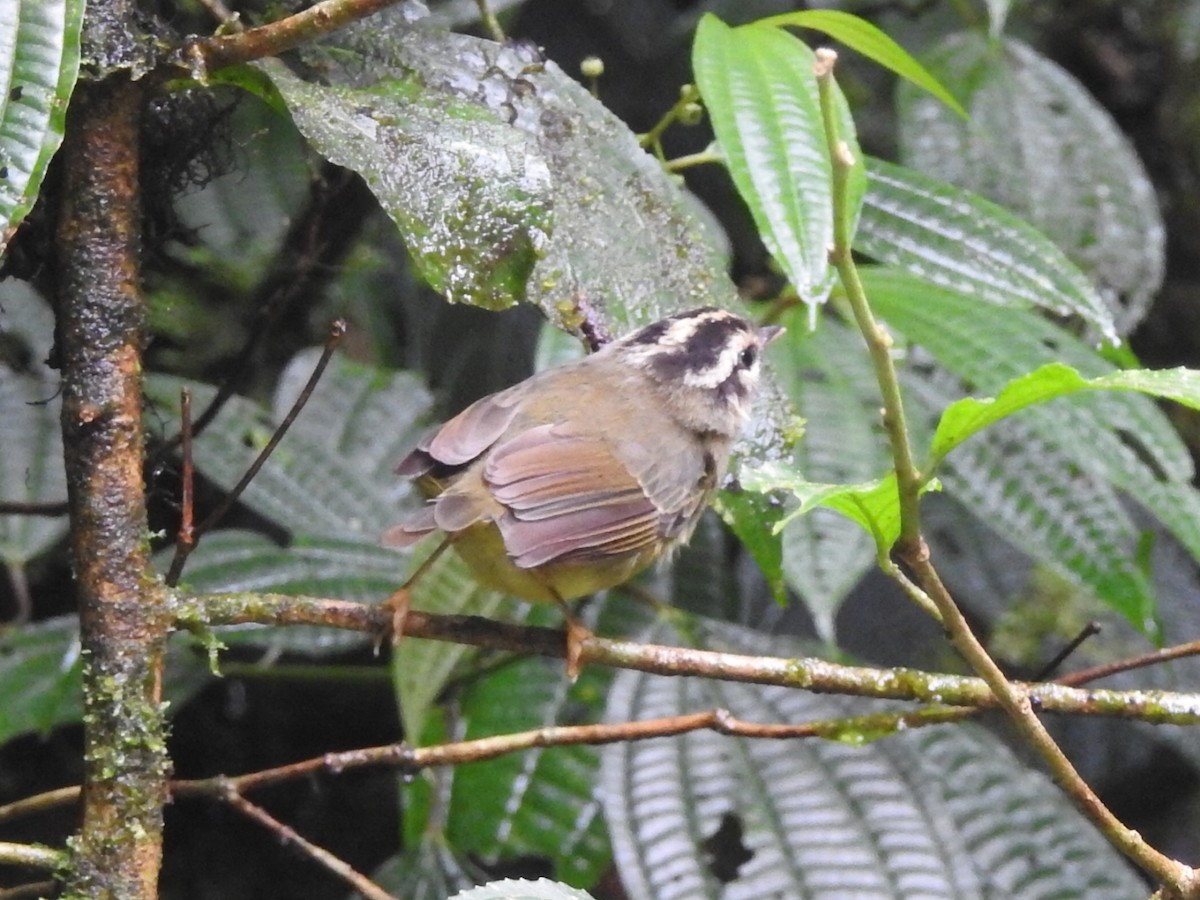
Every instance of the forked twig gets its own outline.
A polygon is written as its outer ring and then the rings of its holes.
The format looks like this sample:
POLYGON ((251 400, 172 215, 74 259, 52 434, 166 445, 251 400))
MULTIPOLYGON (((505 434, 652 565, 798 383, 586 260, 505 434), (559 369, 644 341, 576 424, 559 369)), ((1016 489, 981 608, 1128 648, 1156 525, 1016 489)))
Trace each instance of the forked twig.
MULTIPOLYGON (((167 584, 173 586, 177 584, 187 559, 205 533, 221 521, 236 502, 276 448, 310 398, 333 354, 346 332, 346 322, 339 318, 332 325, 321 356, 307 382, 287 413, 266 444, 235 486, 206 518, 191 530, 191 542, 177 541, 175 553, 166 578, 167 584)), ((190 479, 185 479, 185 490, 190 479)), ((190 426, 185 426, 189 433, 190 442, 190 426)))

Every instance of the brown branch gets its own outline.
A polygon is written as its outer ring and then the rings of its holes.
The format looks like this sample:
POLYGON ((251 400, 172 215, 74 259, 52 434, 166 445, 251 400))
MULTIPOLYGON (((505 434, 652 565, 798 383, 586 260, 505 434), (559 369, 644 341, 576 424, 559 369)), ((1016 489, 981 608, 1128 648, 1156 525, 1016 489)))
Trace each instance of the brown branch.
POLYGON ((1193 641, 1169 648, 1165 648, 1110 663, 1103 664, 1076 671, 1057 679, 1060 684, 1077 685, 1101 679, 1119 673, 1147 667, 1178 659, 1200 655, 1200 641, 1193 641))
POLYGON ((268 24, 236 33, 192 41, 182 49, 180 63, 188 69, 197 80, 204 82, 209 73, 224 67, 280 54, 394 4, 398 0, 324 0, 298 13, 268 24))
POLYGON ((1152 847, 1136 830, 1129 828, 1106 806, 1051 736, 1037 714, 1042 708, 1032 685, 1009 681, 980 643, 935 570, 922 543, 918 551, 906 555, 905 560, 914 573, 916 580, 935 603, 942 617, 942 622, 954 647, 981 676, 1022 737, 1041 757, 1058 785, 1075 805, 1122 853, 1178 896, 1200 898, 1200 872, 1152 847))
POLYGON ((259 806, 247 800, 233 787, 226 787, 221 798, 233 808, 275 834, 282 845, 294 845, 369 900, 394 900, 392 896, 330 852, 302 837, 291 828, 276 819, 259 806))
MULTIPOLYGON (((839 664, 816 658, 783 659, 605 639, 594 635, 582 641, 581 663, 627 668, 663 675, 692 675, 741 682, 789 686, 819 692, 989 709, 999 705, 984 679, 906 669, 885 670, 839 664)), ((392 623, 388 609, 345 600, 248 592, 181 596, 178 613, 183 624, 227 624, 322 625, 381 635, 392 623)), ((1124 691, 1076 688, 1056 683, 1017 683, 1040 711, 1108 716, 1174 724, 1200 724, 1200 696, 1165 691, 1124 691)), ((411 610, 404 624, 404 635, 560 658, 565 655, 565 637, 562 631, 497 622, 477 617, 437 615, 411 610)))
POLYGON ((394 766, 411 775, 424 769, 490 760, 506 754, 537 748, 585 745, 594 746, 678 735, 706 729, 722 734, 757 739, 782 740, 832 736, 856 729, 902 728, 941 723, 960 718, 962 710, 943 708, 904 713, 834 719, 799 724, 755 723, 739 719, 724 709, 624 723, 542 727, 532 730, 425 747, 413 747, 400 743, 327 754, 283 766, 237 776, 175 781, 171 786, 174 798, 214 797, 222 800, 229 792, 240 793, 323 772, 340 773, 348 769, 376 766, 394 766))
MULTIPOLYGON (((154 899, 161 860, 162 814, 168 767, 161 685, 166 639, 171 623, 166 593, 150 565, 143 471, 142 390, 143 303, 140 294, 139 118, 143 101, 141 84, 117 76, 107 82, 82 84, 72 100, 67 138, 62 148, 63 179, 57 233, 57 330, 63 377, 62 430, 71 524, 71 553, 80 600, 84 703, 84 780, 81 832, 73 842, 65 897, 154 899)), ((132 6, 113 2, 99 19, 132 28, 132 6)))

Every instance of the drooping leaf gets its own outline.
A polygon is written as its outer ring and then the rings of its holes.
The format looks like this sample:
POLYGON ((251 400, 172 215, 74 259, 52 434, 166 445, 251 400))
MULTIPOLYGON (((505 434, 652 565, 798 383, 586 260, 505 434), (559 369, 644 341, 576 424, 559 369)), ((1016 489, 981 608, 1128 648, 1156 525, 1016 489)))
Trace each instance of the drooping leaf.
POLYGON ((972 118, 965 122, 926 95, 901 83, 899 98, 901 151, 904 162, 929 174, 982 194, 1024 217, 1047 234, 1092 278, 1116 319, 1119 333, 1127 333, 1141 318, 1164 277, 1165 236, 1152 185, 1139 159, 1112 118, 1071 75, 1030 47, 1012 38, 990 39, 974 32, 952 35, 923 60, 934 75, 965 102, 972 118))
POLYGON ((76 82, 80 59, 80 32, 85 6, 84 0, 11 0, 0 6, 0 255, 37 198, 46 169, 63 139, 67 106, 76 82))
MULTIPOLYGON (((692 59, 695 76, 731 177, 749 208, 765 244, 804 301, 812 306, 824 302, 835 279, 827 255, 833 239, 832 167, 821 112, 812 50, 788 33, 757 25, 730 28, 713 15, 704 15, 697 28, 692 59)), ((862 158, 857 146, 853 121, 840 91, 836 91, 838 137, 848 145, 855 161, 850 177, 850 220, 856 220, 864 186, 862 158)))
POLYGON ((884 32, 863 18, 840 10, 830 9, 814 9, 781 14, 760 20, 757 24, 781 27, 799 27, 822 32, 879 64, 934 96, 952 110, 964 118, 968 115, 953 95, 913 57, 884 32))
POLYGON ((680 309, 710 303, 732 305, 735 296, 715 250, 663 169, 639 148, 635 136, 580 85, 524 44, 507 46, 463 35, 388 26, 386 17, 375 18, 335 35, 336 47, 307 49, 306 60, 320 71, 327 83, 304 82, 273 61, 262 65, 286 101, 297 126, 323 155, 360 173, 397 224, 422 275, 450 299, 501 309, 523 300, 537 304, 551 321, 579 334, 581 300, 616 334, 680 309))

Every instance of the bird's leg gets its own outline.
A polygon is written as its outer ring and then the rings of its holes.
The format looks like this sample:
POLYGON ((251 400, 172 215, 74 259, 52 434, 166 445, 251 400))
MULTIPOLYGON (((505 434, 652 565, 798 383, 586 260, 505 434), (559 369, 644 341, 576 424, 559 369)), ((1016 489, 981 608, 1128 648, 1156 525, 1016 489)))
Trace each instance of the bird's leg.
MULTIPOLYGON (((393 646, 398 645, 403 635, 405 622, 410 608, 411 590, 417 581, 426 574, 432 566, 453 542, 453 535, 447 535, 401 586, 382 602, 382 606, 391 610, 392 614, 391 629, 391 638, 393 646)), ((376 650, 377 652, 381 642, 386 635, 386 631, 377 637, 376 650)))
POLYGON ((566 661, 566 668, 568 676, 572 681, 576 680, 581 670, 581 658, 584 641, 593 636, 593 632, 576 617, 571 607, 552 586, 545 585, 563 612, 565 621, 566 661))

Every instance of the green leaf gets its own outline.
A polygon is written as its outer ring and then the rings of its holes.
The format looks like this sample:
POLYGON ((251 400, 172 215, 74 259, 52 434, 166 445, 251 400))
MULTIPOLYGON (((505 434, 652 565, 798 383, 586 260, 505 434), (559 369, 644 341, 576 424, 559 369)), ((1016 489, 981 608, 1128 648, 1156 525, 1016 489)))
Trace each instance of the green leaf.
POLYGON ((912 170, 873 158, 867 158, 868 185, 854 249, 890 266, 901 267, 938 285, 997 304, 1021 308, 1036 307, 1061 316, 1078 316, 1099 334, 1111 339, 1116 337, 1116 326, 1110 309, 1086 277, 1050 239, 1018 217, 981 196, 912 170))
POLYGON ((931 94, 960 116, 967 119, 967 113, 953 95, 913 57, 883 31, 861 17, 838 10, 805 10, 773 16, 760 20, 757 24, 766 26, 806 28, 822 32, 931 94))
MULTIPOLYGON (((1077 369, 1084 377, 1096 377, 1115 371, 1112 365, 1087 344, 1048 320, 1031 312, 982 304, 969 295, 943 289, 911 274, 865 266, 859 272, 873 308, 893 328, 930 353, 974 392, 997 393, 1008 383, 1047 363, 1062 362, 1077 369)), ((1044 436, 1075 450, 1079 464, 1123 486, 1133 485, 1146 473, 1175 482, 1189 482, 1194 472, 1191 457, 1172 425, 1150 399, 1133 395, 1091 395, 1070 399, 1052 410, 1035 407, 1026 414, 1044 436)))
POLYGON ((932 447, 933 459, 938 462, 951 450, 976 433, 1005 417, 1033 405, 1082 391, 1095 390, 1132 391, 1163 399, 1169 399, 1193 409, 1200 409, 1200 371, 1183 368, 1163 370, 1123 370, 1087 380, 1077 370, 1063 363, 1051 363, 1012 381, 994 398, 964 398, 948 407, 939 423, 932 447))
MULTIPOLYGON (((1105 474, 1078 465, 1079 444, 1048 434, 1029 418, 1029 411, 982 432, 950 454, 938 469, 945 491, 999 536, 1104 602, 1145 634, 1156 634, 1155 589, 1138 554, 1143 532, 1133 521, 1128 506, 1105 474)), ((933 421, 963 393, 955 378, 939 369, 905 371, 904 381, 910 417, 923 412, 933 421)), ((1138 494, 1139 502, 1168 506, 1157 487, 1151 494, 1138 494)), ((976 610, 984 600, 975 598, 976 610)))
MULTIPOLYGON (((719 492, 714 501, 715 511, 734 533, 758 566, 767 582, 768 587, 777 601, 783 603, 787 599, 782 569, 783 557, 778 525, 784 511, 782 506, 752 486, 743 483, 737 491, 724 490, 719 492)), ((747 467, 741 467, 740 473, 752 471, 747 467)))
POLYGON ((923 60, 936 77, 964 101, 972 117, 965 122, 925 95, 901 83, 898 99, 902 161, 931 175, 982 194, 1023 217, 1047 234, 1095 283, 1124 335, 1140 320, 1163 280, 1166 237, 1151 181, 1131 145, 1109 113, 1067 72, 1027 45, 1010 38, 991 39, 975 32, 952 35, 923 60))
MULTIPOLYGON (((799 502, 799 506, 788 511, 774 527, 777 533, 795 519, 818 507, 825 507, 840 513, 862 527, 874 540, 878 551, 885 554, 900 535, 899 500, 895 473, 890 473, 878 479, 857 484, 821 484, 807 481, 800 477, 789 467, 769 462, 757 468, 744 471, 741 481, 750 489, 763 492, 784 490, 799 502)), ((936 488, 936 482, 926 484, 925 490, 936 488)))
POLYGON ((67 106, 77 79, 80 57, 80 32, 85 6, 84 0, 10 0, 0 6, 0 171, 0 255, 37 199, 48 164, 63 140, 67 106))
POLYGON ((976 399, 968 397, 954 403, 945 410, 938 425, 931 450, 934 467, 951 450, 976 433, 1001 419, 1033 404, 1042 402, 1087 388, 1089 384, 1076 370, 1062 363, 1050 363, 1009 383, 995 398, 976 399))
MULTIPOLYGON (((793 35, 757 25, 731 28, 709 13, 699 23, 693 48, 693 71, 733 181, 750 210, 764 242, 801 297, 812 307, 826 300, 835 278, 828 260, 828 248, 833 241, 831 163, 821 116, 813 52, 793 35)), ((856 161, 851 177, 849 216, 856 221, 865 182, 853 122, 840 91, 836 91, 839 138, 847 143, 856 161)))
MULTIPOLYGON (((581 745, 533 749, 455 768, 445 835, 458 850, 492 862, 535 856, 551 861, 554 877, 578 887, 595 883, 611 861, 603 820, 594 793, 600 763, 597 747, 581 745)), ((574 684, 563 677, 561 664, 527 657, 500 668, 469 688, 462 699, 463 738, 468 740, 552 726, 564 722, 596 721, 600 713, 612 673, 596 668, 586 669, 574 684)))
MULTIPOLYGON (((0 501, 51 504, 65 502, 67 495, 63 459, 60 416, 61 378, 45 364, 53 343, 54 319, 48 304, 27 284, 10 278, 0 283, 0 420, 3 424, 3 449, 0 453, 0 501)), ((19 570, 28 562, 44 553, 67 533, 68 523, 65 513, 58 516, 0 515, 0 564, 19 570)))
POLYGON ((79 645, 77 616, 62 616, 38 623, 5 630, 0 636, 0 744, 26 732, 46 733, 56 725, 77 721, 82 717, 81 680, 82 659, 79 645))

